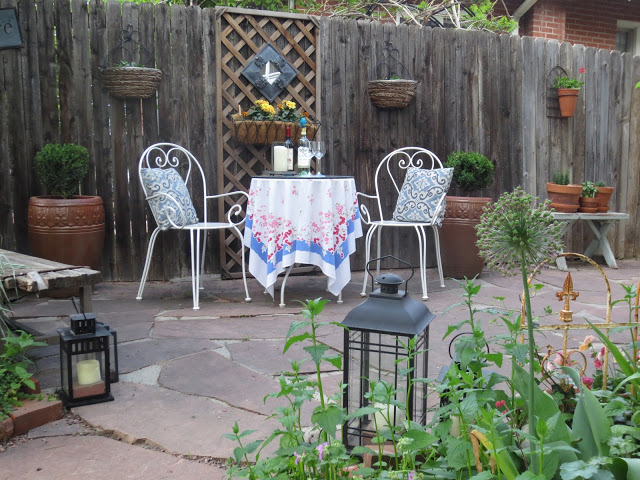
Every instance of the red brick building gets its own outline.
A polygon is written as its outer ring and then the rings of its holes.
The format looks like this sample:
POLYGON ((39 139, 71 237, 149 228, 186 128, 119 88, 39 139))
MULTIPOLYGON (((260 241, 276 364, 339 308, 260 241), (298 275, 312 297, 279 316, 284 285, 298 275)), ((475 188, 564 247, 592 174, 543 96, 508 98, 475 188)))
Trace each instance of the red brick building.
MULTIPOLYGON (((640 2, 636 0, 504 0, 510 15, 520 22, 518 34, 562 41, 609 50, 618 50, 640 56, 640 2)), ((503 8, 499 0, 496 4, 497 14, 503 8)))

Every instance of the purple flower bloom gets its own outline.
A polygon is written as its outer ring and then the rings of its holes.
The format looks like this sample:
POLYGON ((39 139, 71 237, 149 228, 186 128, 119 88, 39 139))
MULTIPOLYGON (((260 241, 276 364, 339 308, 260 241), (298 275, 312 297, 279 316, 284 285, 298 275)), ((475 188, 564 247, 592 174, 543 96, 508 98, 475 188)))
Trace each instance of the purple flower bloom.
POLYGON ((319 460, 322 460, 323 451, 328 444, 328 442, 324 442, 316 447, 319 453, 319 460))
POLYGON ((301 457, 301 456, 297 454, 298 453, 294 451, 295 461, 294 460, 294 465, 298 465, 298 462, 301 457))
POLYGON ((413 469, 409 474, 408 476, 408 480, 414 480, 415 472, 413 469))

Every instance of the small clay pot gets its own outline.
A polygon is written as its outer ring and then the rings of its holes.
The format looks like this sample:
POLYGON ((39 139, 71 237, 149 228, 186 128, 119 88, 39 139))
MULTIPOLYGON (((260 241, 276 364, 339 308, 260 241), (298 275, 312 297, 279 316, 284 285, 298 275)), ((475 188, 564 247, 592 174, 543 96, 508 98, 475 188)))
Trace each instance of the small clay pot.
POLYGON ((579 201, 580 203, 580 207, 578 211, 584 213, 598 213, 598 200, 595 198, 584 197, 580 197, 579 201))

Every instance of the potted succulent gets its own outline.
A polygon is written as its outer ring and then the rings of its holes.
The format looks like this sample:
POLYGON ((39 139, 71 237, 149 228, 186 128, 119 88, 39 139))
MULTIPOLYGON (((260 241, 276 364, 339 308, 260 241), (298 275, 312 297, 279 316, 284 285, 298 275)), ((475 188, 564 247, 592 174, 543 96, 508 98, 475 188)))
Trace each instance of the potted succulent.
POLYGON ((570 184, 570 173, 567 171, 557 171, 553 173, 552 182, 547 182, 546 187, 548 198, 551 202, 551 206, 556 212, 565 213, 574 213, 578 211, 579 205, 579 199, 583 189, 582 185, 570 184))
POLYGON ((597 192, 595 197, 598 201, 598 212, 604 213, 609 211, 609 202, 614 190, 614 187, 605 186, 605 184, 602 180, 595 183, 597 190, 597 192))
POLYGON ((598 201, 595 197, 597 193, 597 188, 594 183, 589 181, 585 181, 582 185, 582 192, 579 201, 580 207, 578 212, 587 213, 598 213, 598 201))
MULTIPOLYGON (((574 113, 580 88, 584 85, 584 81, 583 81, 565 76, 556 78, 556 80, 553 87, 558 89, 558 97, 561 114, 562 117, 572 117, 574 113)), ((579 71, 580 75, 584 74, 586 70, 580 67, 579 71)))
POLYGON ((85 147, 75 144, 48 144, 37 153, 35 159, 35 170, 37 178, 46 190, 47 196, 35 196, 30 198, 28 212, 28 228, 31 253, 36 256, 71 265, 88 266, 96 270, 100 270, 105 230, 105 215, 102 199, 98 196, 77 195, 80 184, 88 172, 89 154, 85 147))
POLYGON ((476 228, 485 207, 493 200, 489 197, 483 197, 471 196, 489 185, 493 181, 494 165, 490 160, 480 153, 459 151, 449 155, 445 163, 445 167, 454 169, 452 183, 465 196, 458 196, 446 195, 446 211, 440 232, 440 241, 442 252, 443 274, 448 277, 459 278, 472 278, 481 273, 484 263, 478 252, 476 244, 476 228))

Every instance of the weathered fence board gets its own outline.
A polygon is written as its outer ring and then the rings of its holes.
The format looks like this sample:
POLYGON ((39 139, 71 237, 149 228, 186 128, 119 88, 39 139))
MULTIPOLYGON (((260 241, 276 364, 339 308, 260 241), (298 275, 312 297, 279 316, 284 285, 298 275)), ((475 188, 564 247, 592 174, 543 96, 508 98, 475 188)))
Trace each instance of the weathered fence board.
MULTIPOLYGON (((90 174, 83 185, 83 193, 101 195, 105 204, 107 228, 102 273, 105 280, 139 280, 150 230, 156 227, 137 180, 137 161, 145 146, 164 140, 188 147, 202 163, 210 188, 225 191, 248 188, 250 177, 271 166, 266 147, 236 144, 231 138, 229 114, 261 97, 239 73, 265 42, 272 42, 298 68, 299 76, 278 101, 290 98, 323 122, 319 137, 329 145, 324 167, 327 173, 355 176, 359 191, 373 193, 373 173, 380 159, 394 148, 410 145, 427 147, 445 161, 448 154, 458 149, 482 152, 497 164, 495 180, 482 194, 494 197, 518 185, 545 199, 545 184, 555 170, 571 168, 574 182, 602 180, 615 186, 611 209, 629 212, 631 220, 616 227, 611 243, 618 256, 640 256, 638 232, 640 173, 640 92, 633 89, 640 76, 640 59, 614 53, 544 40, 473 32, 386 25, 371 22, 232 9, 121 3, 101 0, 64 2, 0 0, 0 6, 17 8, 24 38, 23 48, 0 50, 0 167, 4 173, 0 178, 0 232, 3 247, 28 252, 26 217, 29 196, 44 193, 33 175, 33 156, 46 142, 71 141, 85 145, 91 152, 90 174), (163 77, 156 95, 147 100, 118 100, 104 91, 99 69, 130 23, 140 34, 141 43, 152 52, 163 77), (392 111, 374 108, 368 96, 368 81, 375 79, 375 67, 389 41, 418 85, 415 99, 406 109, 392 111), (587 71, 574 118, 547 117, 548 73, 559 65, 574 77, 583 66, 587 71)), ((190 264, 187 235, 159 235, 149 279, 165 279, 189 275, 190 264)), ((240 242, 230 233, 208 242, 207 273, 235 272, 240 256, 240 242)), ((413 233, 396 230, 383 233, 382 250, 416 263, 413 233)), ((581 251, 592 234, 578 224, 567 237, 568 250, 581 251)), ((353 259, 354 268, 363 268, 362 240, 353 259)), ((393 211, 396 195, 388 195, 383 208, 393 211)), ((229 206, 208 206, 219 214, 229 206)))

